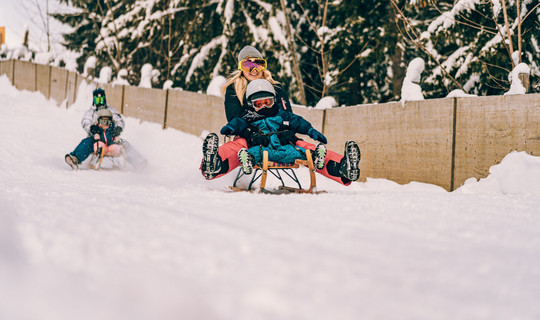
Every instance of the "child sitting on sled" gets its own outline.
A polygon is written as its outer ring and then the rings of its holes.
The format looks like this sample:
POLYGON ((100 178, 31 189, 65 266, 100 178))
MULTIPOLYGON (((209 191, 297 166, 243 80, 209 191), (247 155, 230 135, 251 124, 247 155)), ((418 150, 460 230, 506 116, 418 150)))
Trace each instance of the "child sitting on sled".
POLYGON ((121 132, 121 128, 116 126, 114 121, 112 112, 108 109, 99 109, 96 113, 98 121, 89 127, 90 136, 82 140, 72 153, 66 155, 65 160, 73 169, 77 169, 79 163, 82 163, 91 153, 95 153, 99 150, 104 149, 106 155, 113 156, 121 156, 122 148, 119 143, 119 136, 121 132))
POLYGON ((135 170, 139 170, 145 167, 147 163, 146 159, 136 151, 134 147, 124 139, 120 139, 119 137, 123 130, 125 125, 122 115, 113 107, 108 105, 105 92, 102 88, 98 88, 93 91, 92 105, 85 113, 81 122, 83 129, 88 133, 88 137, 82 140, 73 152, 65 155, 65 162, 75 170, 94 150, 93 146, 98 139, 101 142, 95 147, 100 147, 107 146, 109 154, 114 156, 116 151, 121 153, 122 148, 125 154, 125 159, 135 170), (110 118, 109 127, 105 129, 104 125, 99 123, 100 116, 104 118, 110 118))
POLYGON ((254 165, 261 162, 264 151, 268 151, 269 160, 282 163, 292 163, 297 159, 306 160, 305 149, 294 144, 298 139, 296 133, 305 134, 320 142, 313 152, 313 162, 316 169, 320 170, 324 167, 327 150, 325 145, 327 141, 326 137, 318 131, 305 119, 299 116, 281 109, 275 101, 275 91, 273 85, 265 79, 257 79, 249 83, 246 90, 247 108, 241 116, 233 119, 222 128, 220 132, 224 135, 238 135, 246 139, 248 148, 239 149, 238 156, 241 168, 245 174, 251 174, 254 165))

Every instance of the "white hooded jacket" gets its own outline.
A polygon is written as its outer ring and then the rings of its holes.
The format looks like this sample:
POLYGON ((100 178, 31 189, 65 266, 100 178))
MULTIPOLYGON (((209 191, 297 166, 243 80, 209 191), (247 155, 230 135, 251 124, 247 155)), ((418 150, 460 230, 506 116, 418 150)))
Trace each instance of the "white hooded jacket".
MULTIPOLYGON (((81 124, 84 130, 90 135, 90 128, 92 125, 97 123, 97 107, 93 104, 85 113, 81 121, 81 124)), ((124 129, 125 123, 124 125, 124 120, 122 116, 118 111, 118 110, 113 107, 108 106, 104 107, 111 111, 116 128, 117 127, 124 129)))

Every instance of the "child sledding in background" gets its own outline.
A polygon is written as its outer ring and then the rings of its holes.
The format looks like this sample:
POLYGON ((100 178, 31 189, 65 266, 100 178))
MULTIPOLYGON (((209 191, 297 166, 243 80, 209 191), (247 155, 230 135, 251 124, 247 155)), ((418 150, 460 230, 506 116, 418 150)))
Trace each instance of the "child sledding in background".
POLYGON ((79 163, 82 163, 91 153, 96 152, 98 148, 104 148, 106 154, 113 156, 120 156, 122 149, 118 143, 119 141, 119 136, 121 132, 121 128, 116 126, 114 121, 112 112, 108 109, 100 109, 96 111, 97 121, 89 127, 90 136, 82 140, 72 153, 66 155, 65 160, 73 169, 77 169, 79 163))
POLYGON ((93 146, 93 150, 95 154, 99 149, 104 149, 105 154, 112 156, 120 156, 122 151, 121 147, 119 144, 119 135, 121 131, 116 126, 114 120, 113 122, 112 113, 107 109, 103 109, 98 111, 98 117, 97 126, 93 125, 90 130, 94 135, 94 141, 96 141, 93 146))
POLYGON ((146 166, 147 160, 140 154, 136 151, 134 147, 124 139, 120 139, 119 137, 125 127, 125 123, 122 115, 113 107, 108 105, 104 89, 98 88, 93 91, 92 106, 84 113, 81 123, 84 130, 88 133, 88 137, 82 140, 73 152, 65 155, 65 160, 75 171, 82 162, 94 151, 94 142, 101 141, 100 146, 108 146, 110 156, 120 154, 122 147, 125 152, 126 161, 131 164, 135 170, 140 170, 146 166), (99 123, 99 118, 104 118, 103 123, 99 123), (109 126, 105 129, 105 123, 109 126), (106 122, 107 117, 110 121, 106 122))

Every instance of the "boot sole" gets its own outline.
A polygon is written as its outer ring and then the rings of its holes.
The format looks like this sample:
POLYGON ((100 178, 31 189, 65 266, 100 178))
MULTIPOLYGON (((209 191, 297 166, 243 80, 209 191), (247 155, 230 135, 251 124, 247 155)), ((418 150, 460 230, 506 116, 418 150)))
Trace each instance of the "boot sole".
POLYGON ((215 154, 218 152, 219 144, 219 139, 217 135, 212 133, 208 135, 205 139, 203 143, 203 147, 202 148, 203 154, 215 154))
POLYGON ((203 153, 203 158, 202 169, 204 176, 208 179, 213 179, 216 175, 215 171, 216 171, 215 157, 217 156, 219 147, 219 139, 217 135, 212 133, 207 136, 204 141, 202 149, 203 153))
POLYGON ((321 170, 324 168, 327 151, 326 147, 323 145, 317 145, 316 149, 315 150, 314 165, 316 169, 317 170, 321 170), (322 157, 317 156, 319 155, 318 149, 320 148, 324 148, 324 156, 322 157))
MULTIPOLYGON (((253 164, 252 162, 248 160, 249 162, 249 166, 247 165, 242 164, 241 160, 240 163, 241 170, 242 170, 244 174, 248 175, 252 173, 253 169, 253 164)), ((249 154, 246 149, 245 153, 248 153, 248 156, 249 158, 249 154)), ((240 156, 238 156, 238 157, 240 161, 240 156)))
POLYGON ((346 152, 345 156, 347 160, 349 170, 347 170, 348 174, 348 179, 352 181, 358 180, 360 174, 360 170, 358 169, 358 165, 360 161, 361 157, 360 149, 357 144, 353 141, 347 141, 345 148, 346 152))
POLYGON ((78 170, 78 165, 74 162, 72 157, 70 155, 66 155, 65 158, 65 162, 74 170, 78 170))

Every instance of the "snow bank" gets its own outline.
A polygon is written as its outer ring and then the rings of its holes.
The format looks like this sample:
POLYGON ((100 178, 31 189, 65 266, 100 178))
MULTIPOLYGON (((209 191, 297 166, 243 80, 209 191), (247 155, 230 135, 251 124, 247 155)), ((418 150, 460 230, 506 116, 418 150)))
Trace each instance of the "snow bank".
POLYGON ((221 89, 226 82, 227 81, 225 77, 221 76, 215 76, 211 81, 206 91, 206 94, 215 96, 222 97, 221 89))
POLYGON ((407 70, 406 75, 403 82, 401 93, 401 101, 404 106, 405 101, 413 101, 424 100, 424 98, 421 87, 419 84, 421 79, 421 74, 424 70, 425 66, 424 60, 420 58, 414 58, 409 64, 407 70))
POLYGON ((520 63, 515 67, 509 75, 509 81, 511 81, 511 86, 508 92, 507 91, 504 95, 524 94, 526 93, 526 89, 519 78, 519 74, 530 74, 530 67, 524 63, 520 63))
POLYGON ((458 188, 455 192, 471 194, 527 194, 540 195, 540 157, 531 156, 525 152, 518 152, 514 151, 509 154, 502 160, 500 164, 492 166, 489 170, 489 176, 478 181, 474 178, 468 179, 462 187, 458 188))
POLYGON ((142 66, 141 71, 141 79, 139 85, 139 87, 148 88, 152 88, 152 77, 153 67, 151 64, 147 63, 142 66))
POLYGON ((112 76, 112 69, 109 67, 104 67, 100 70, 99 79, 96 81, 99 83, 106 84, 110 82, 111 82, 112 76))
POLYGON ((334 97, 328 96, 327 97, 323 97, 323 98, 319 100, 314 108, 317 109, 324 109, 333 108, 338 106, 338 104, 334 97))
POLYGON ((93 73, 96 67, 97 62, 97 58, 94 56, 90 56, 86 61, 84 67, 83 77, 92 77, 93 75, 93 73))
POLYGON ((447 98, 465 97, 476 97, 477 95, 472 94, 468 94, 464 91, 460 89, 456 89, 452 91, 447 95, 447 98))

